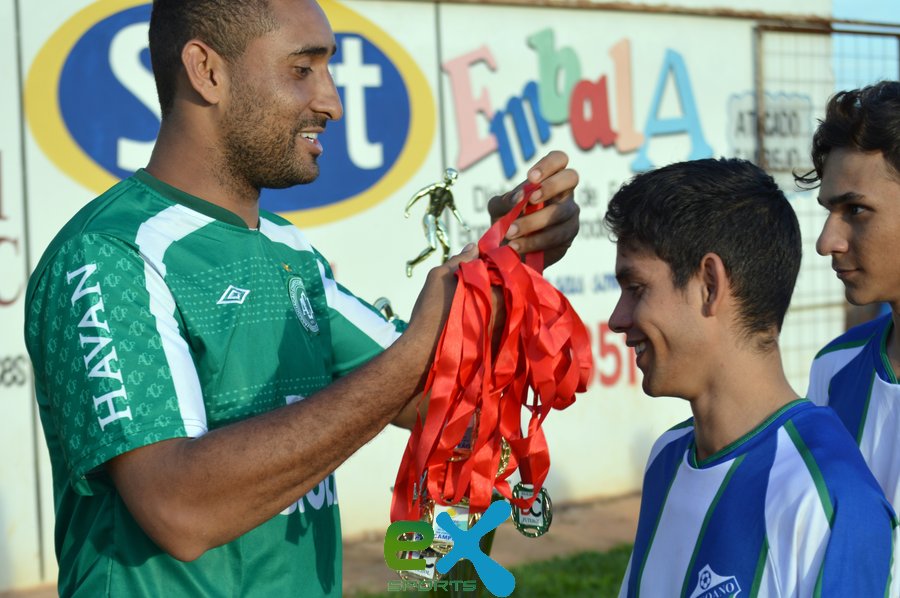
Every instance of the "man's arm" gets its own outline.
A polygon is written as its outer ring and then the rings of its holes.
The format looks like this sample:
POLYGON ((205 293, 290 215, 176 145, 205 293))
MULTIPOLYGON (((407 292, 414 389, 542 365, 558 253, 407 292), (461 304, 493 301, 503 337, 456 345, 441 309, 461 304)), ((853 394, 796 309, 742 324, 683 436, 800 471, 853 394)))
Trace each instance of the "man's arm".
POLYGON ((430 272, 415 307, 407 331, 388 349, 365 365, 298 403, 213 431, 198 438, 166 440, 124 453, 105 465, 125 504, 146 533, 164 550, 180 560, 194 560, 209 549, 228 542, 268 520, 311 489, 388 424, 421 389, 455 290, 454 271, 459 262, 475 258, 474 251, 455 257, 430 272))

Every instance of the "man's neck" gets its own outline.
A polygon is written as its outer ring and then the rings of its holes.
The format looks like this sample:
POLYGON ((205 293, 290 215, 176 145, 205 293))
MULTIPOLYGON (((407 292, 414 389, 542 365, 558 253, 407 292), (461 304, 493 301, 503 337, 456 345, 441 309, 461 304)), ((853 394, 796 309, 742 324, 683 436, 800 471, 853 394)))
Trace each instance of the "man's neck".
POLYGON ((779 351, 774 350, 764 354, 748 351, 743 353, 743 358, 730 359, 728 365, 720 368, 713 383, 705 393, 690 400, 694 417, 695 437, 698 462, 707 459, 751 432, 785 405, 798 398, 785 377, 779 351))
POLYGON ((251 187, 241 188, 216 166, 220 160, 218 156, 211 155, 207 145, 200 141, 202 136, 194 134, 186 127, 182 127, 175 123, 164 123, 161 127, 159 135, 146 169, 154 177, 180 190, 221 207, 237 215, 251 228, 257 228, 259 224, 259 191, 251 187))

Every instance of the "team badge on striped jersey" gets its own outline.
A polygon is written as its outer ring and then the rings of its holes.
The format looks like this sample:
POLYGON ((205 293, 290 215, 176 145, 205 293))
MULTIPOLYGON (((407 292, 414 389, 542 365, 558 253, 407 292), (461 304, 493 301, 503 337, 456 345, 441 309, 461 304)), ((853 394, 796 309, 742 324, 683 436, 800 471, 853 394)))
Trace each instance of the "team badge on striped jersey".
POLYGON ((300 322, 309 333, 316 334, 319 332, 319 328, 312 305, 305 291, 305 287, 301 278, 294 276, 288 280, 288 288, 291 301, 295 312, 300 322))
POLYGON ((698 584, 689 598, 733 598, 739 595, 741 591, 740 585, 734 576, 726 577, 721 576, 715 573, 708 564, 698 573, 698 584))

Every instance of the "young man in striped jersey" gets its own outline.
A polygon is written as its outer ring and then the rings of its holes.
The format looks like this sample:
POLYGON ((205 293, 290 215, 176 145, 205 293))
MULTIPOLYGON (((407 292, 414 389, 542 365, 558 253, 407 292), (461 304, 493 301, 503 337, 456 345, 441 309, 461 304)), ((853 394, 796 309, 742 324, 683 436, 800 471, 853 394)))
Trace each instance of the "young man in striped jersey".
POLYGON ((895 510, 900 509, 900 385, 896 382, 900 366, 900 337, 895 330, 900 311, 900 172, 900 81, 890 81, 855 90, 838 93, 829 102, 825 116, 814 136, 812 154, 814 171, 798 179, 801 183, 820 184, 818 202, 829 212, 817 243, 817 252, 831 258, 833 269, 844 284, 847 301, 857 306, 888 303, 892 312, 853 328, 830 343, 816 356, 811 369, 808 397, 817 404, 830 405, 847 427, 895 510))
POLYGON ((884 596, 889 583, 894 515, 851 438, 833 412, 796 397, 783 372, 777 340, 799 270, 801 251, 799 225, 791 206, 773 180, 756 166, 740 160, 702 160, 675 164, 637 176, 614 195, 605 219, 617 242, 616 275, 622 291, 609 323, 635 350, 647 395, 680 397, 688 400, 694 417, 664 433, 653 448, 646 467, 637 535, 620 596, 704 598, 718 596, 884 596))
MULTIPOLYGON (((326 261, 289 222, 258 209, 259 189, 310 182, 318 176, 319 134, 343 109, 327 66, 336 49, 332 28, 315 0, 155 0, 150 25, 150 51, 164 118, 150 164, 83 208, 53 241, 30 279, 26 311, 27 347, 34 363, 36 392, 53 468, 60 595, 67 596, 265 597, 341 595, 341 537, 333 470, 391 421, 403 421, 422 385, 454 291, 453 267, 473 251, 431 271, 404 333, 336 283, 326 261)), ((549 249, 557 259, 575 236, 578 210, 570 198, 577 179, 562 153, 551 153, 529 175, 539 181, 550 208, 518 222, 517 245, 521 251, 549 249)), ((507 211, 513 194, 493 200, 491 214, 507 211)))

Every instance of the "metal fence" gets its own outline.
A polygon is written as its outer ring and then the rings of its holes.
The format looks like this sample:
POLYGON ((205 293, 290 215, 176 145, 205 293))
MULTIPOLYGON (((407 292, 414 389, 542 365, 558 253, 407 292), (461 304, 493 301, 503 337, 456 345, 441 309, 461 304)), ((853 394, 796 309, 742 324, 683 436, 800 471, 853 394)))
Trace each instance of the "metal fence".
POLYGON ((844 301, 842 286, 831 269, 829 260, 816 254, 815 243, 826 215, 816 200, 817 190, 801 190, 794 183, 792 174, 809 172, 812 168, 809 153, 811 138, 819 119, 823 118, 827 101, 836 91, 858 88, 878 81, 900 78, 900 27, 847 22, 822 22, 818 23, 761 23, 756 29, 756 120, 756 161, 774 176, 791 197, 800 222, 804 249, 803 265, 782 337, 782 345, 787 373, 798 392, 806 391, 809 364, 821 345, 850 326, 875 316, 878 307, 854 308, 844 301))

